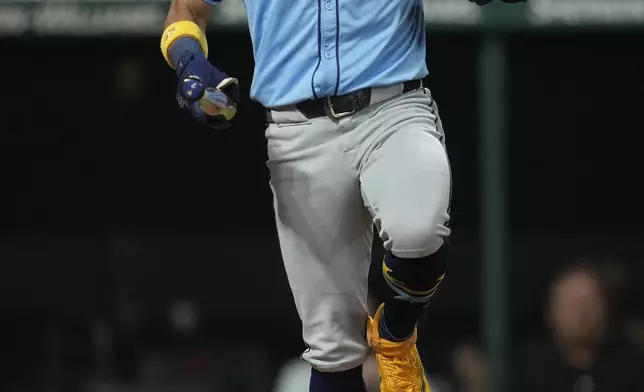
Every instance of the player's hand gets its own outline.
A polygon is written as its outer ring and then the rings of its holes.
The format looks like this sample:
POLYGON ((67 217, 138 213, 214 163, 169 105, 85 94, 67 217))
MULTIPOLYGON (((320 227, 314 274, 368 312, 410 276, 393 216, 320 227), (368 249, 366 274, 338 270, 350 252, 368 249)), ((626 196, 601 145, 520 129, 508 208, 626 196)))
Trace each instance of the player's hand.
POLYGON ((180 56, 176 69, 178 79, 177 100, 180 107, 187 111, 194 120, 209 127, 217 129, 227 129, 230 125, 230 121, 235 114, 239 100, 239 89, 237 79, 230 77, 216 68, 204 58, 196 56, 187 50, 180 56))
MULTIPOLYGON (((490 3, 494 0, 470 0, 470 2, 474 2, 478 5, 485 5, 490 3)), ((502 2, 507 3, 512 3, 525 2, 528 0, 501 0, 502 2)))

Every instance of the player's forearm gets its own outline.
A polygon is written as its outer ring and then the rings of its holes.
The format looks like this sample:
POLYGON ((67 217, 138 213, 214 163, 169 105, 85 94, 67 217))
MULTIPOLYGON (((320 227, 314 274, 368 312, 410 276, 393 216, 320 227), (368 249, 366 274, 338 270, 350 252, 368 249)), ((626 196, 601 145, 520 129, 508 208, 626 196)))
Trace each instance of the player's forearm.
POLYGON ((170 7, 165 23, 165 30, 162 38, 161 47, 162 52, 167 61, 172 67, 176 69, 181 57, 187 53, 191 53, 196 56, 207 56, 207 44, 205 36, 205 30, 207 22, 210 18, 212 13, 212 6, 201 0, 173 0, 170 7))
POLYGON ((175 22, 184 21, 189 21, 196 24, 205 32, 206 25, 212 14, 212 6, 200 0, 173 0, 170 7, 165 23, 164 28, 166 28, 175 22))

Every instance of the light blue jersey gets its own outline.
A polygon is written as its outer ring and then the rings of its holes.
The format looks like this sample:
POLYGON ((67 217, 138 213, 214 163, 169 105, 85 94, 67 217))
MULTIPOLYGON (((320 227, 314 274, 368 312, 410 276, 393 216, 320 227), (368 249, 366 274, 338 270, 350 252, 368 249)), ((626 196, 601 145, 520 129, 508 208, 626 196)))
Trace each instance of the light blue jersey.
MULTIPOLYGON (((245 0, 248 22, 254 50, 255 68, 250 97, 267 107, 277 107, 292 104, 313 98, 344 94, 364 88, 385 86, 421 78, 427 75, 423 0, 245 0)), ((203 0, 213 4, 218 0, 203 0)))

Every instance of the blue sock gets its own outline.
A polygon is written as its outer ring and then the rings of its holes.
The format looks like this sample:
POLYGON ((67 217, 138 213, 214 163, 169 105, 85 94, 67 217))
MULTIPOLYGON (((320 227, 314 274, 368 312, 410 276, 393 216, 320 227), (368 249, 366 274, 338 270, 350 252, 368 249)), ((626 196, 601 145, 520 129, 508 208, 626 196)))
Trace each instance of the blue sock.
POLYGON ((391 341, 404 341, 412 335, 419 317, 423 310, 428 304, 443 278, 447 267, 447 255, 448 243, 447 238, 442 247, 435 253, 422 258, 408 259, 398 257, 387 251, 383 263, 383 274, 389 290, 379 324, 379 333, 382 338, 391 341))
POLYGON ((386 303, 379 324, 379 333, 380 337, 392 342, 397 342, 406 340, 413 335, 413 330, 423 307, 423 304, 401 303, 394 305, 390 303, 386 303), (389 309, 389 312, 385 312, 385 309, 389 309))
POLYGON ((312 368, 310 380, 310 392, 366 392, 366 387, 363 379, 362 370, 362 366, 361 366, 342 372, 322 372, 312 368))

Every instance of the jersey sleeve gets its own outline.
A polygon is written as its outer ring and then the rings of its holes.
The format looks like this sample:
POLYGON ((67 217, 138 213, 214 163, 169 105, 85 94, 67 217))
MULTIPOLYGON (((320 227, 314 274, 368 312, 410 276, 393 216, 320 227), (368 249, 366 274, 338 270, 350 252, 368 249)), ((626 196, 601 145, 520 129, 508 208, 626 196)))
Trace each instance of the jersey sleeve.
POLYGON ((201 0, 207 4, 211 5, 213 6, 218 4, 221 3, 222 0, 201 0))

